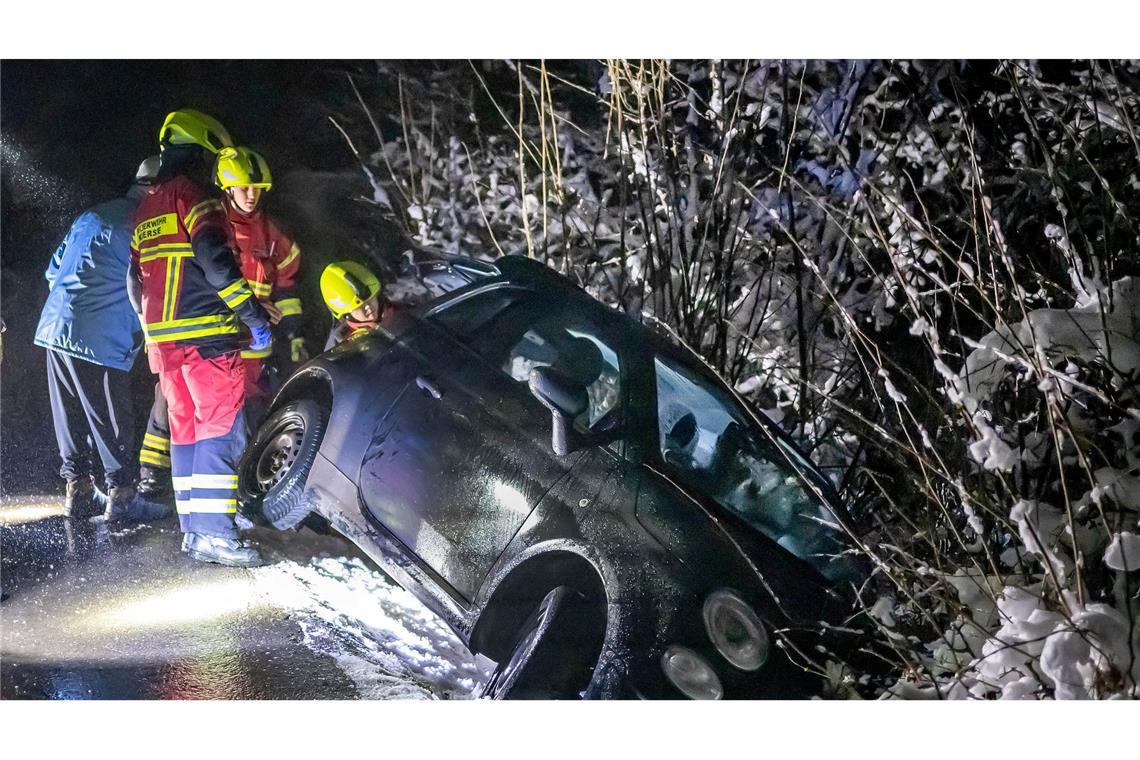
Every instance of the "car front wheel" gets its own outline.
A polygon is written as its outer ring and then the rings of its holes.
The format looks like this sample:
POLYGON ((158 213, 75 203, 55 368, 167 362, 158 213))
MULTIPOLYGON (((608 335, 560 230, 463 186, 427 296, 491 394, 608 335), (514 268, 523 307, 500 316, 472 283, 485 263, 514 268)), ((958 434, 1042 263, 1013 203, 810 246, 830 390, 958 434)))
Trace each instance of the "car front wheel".
POLYGON ((304 494, 304 485, 319 449, 328 419, 328 411, 315 401, 305 399, 291 402, 276 411, 260 427, 252 443, 247 448, 239 464, 239 496, 245 512, 254 520, 260 519, 281 530, 293 529, 304 520, 313 508, 304 494))
POLYGON ((602 642, 595 625, 586 625, 594 616, 594 607, 586 596, 566 586, 560 586, 550 591, 520 628, 510 652, 498 666, 482 692, 482 697, 494 699, 579 699, 588 686, 600 653, 602 642))

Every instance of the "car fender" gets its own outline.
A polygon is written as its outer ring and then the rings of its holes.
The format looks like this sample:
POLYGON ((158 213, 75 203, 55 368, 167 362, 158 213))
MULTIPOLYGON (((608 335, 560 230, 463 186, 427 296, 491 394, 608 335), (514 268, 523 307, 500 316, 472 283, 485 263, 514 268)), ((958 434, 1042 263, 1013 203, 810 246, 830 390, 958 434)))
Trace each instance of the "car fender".
MULTIPOLYGON (((625 679, 638 644, 638 622, 643 619, 639 605, 630 603, 640 598, 636 593, 624 594, 621 590, 628 589, 633 592, 634 579, 633 562, 624 567, 615 565, 593 546, 582 540, 561 538, 544 541, 528 546, 497 567, 472 606, 469 619, 471 633, 469 639, 472 650, 489 655, 495 660, 499 656, 488 638, 494 633, 488 629, 484 614, 508 579, 526 565, 554 555, 574 555, 590 565, 599 577, 606 596, 606 626, 595 674, 586 696, 594 698, 625 696, 625 679)), ((524 614, 524 608, 517 611, 524 614)))
MULTIPOLYGON (((691 608, 696 597, 682 584, 679 564, 659 542, 637 522, 633 509, 637 490, 637 469, 605 452, 593 450, 544 496, 488 575, 470 609, 471 647, 496 659, 493 638, 503 626, 509 629, 513 620, 526 613, 520 608, 505 616, 498 596, 506 581, 526 563, 571 552, 583 559, 597 574, 606 598, 606 630, 599 660, 598 673, 590 689, 596 695, 627 695, 623 690, 632 667, 633 653, 654 647, 673 626, 673 618, 679 608, 691 608), (493 603, 492 613, 484 616, 493 603)), ((563 582, 542 575, 526 598, 536 604, 548 587, 563 582)), ((518 596, 517 586, 511 585, 503 596, 518 596)))
POLYGON ((322 454, 356 480, 360 464, 377 424, 381 420, 407 387, 410 377, 402 363, 387 361, 398 342, 384 330, 377 330, 340 345, 308 362, 290 377, 274 398, 271 411, 296 398, 318 396, 329 405, 330 416, 321 448, 322 454))

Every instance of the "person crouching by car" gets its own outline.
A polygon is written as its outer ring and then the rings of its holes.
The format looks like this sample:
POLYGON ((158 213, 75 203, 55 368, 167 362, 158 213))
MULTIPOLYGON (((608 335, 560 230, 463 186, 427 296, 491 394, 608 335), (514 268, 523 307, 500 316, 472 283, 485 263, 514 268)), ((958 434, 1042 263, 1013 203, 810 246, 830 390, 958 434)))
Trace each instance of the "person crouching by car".
POLYGON ((327 306, 336 320, 325 346, 326 351, 358 334, 376 328, 391 306, 381 295, 382 285, 378 277, 361 264, 351 261, 343 261, 329 264, 322 273, 320 281, 321 292, 327 306))

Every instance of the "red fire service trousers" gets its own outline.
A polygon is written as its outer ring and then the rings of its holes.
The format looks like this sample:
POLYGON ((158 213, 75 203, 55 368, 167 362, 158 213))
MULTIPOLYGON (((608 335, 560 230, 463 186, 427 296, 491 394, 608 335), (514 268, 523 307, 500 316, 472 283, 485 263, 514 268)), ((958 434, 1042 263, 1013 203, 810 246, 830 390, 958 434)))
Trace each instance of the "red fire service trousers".
POLYGON ((148 354, 152 370, 158 374, 160 388, 168 407, 171 446, 170 451, 171 472, 181 529, 184 533, 193 532, 233 539, 238 537, 234 521, 237 504, 237 464, 246 442, 243 413, 245 375, 239 352, 235 351, 204 359, 195 346, 152 346, 148 354))

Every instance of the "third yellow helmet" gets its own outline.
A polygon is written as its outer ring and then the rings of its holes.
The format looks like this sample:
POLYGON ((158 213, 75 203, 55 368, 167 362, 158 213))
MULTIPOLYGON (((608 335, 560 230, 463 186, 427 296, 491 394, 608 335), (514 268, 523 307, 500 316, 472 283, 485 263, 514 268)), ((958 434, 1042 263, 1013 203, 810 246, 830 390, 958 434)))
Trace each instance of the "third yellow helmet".
POLYGON ((351 261, 342 261, 329 264, 323 271, 320 280, 321 293, 326 304, 335 317, 339 319, 360 306, 366 301, 379 293, 381 288, 381 283, 378 277, 361 264, 351 261))
POLYGON ((215 182, 220 188, 225 189, 237 186, 249 186, 261 188, 267 191, 272 187, 272 177, 267 161, 258 153, 246 147, 226 147, 218 153, 215 182))

